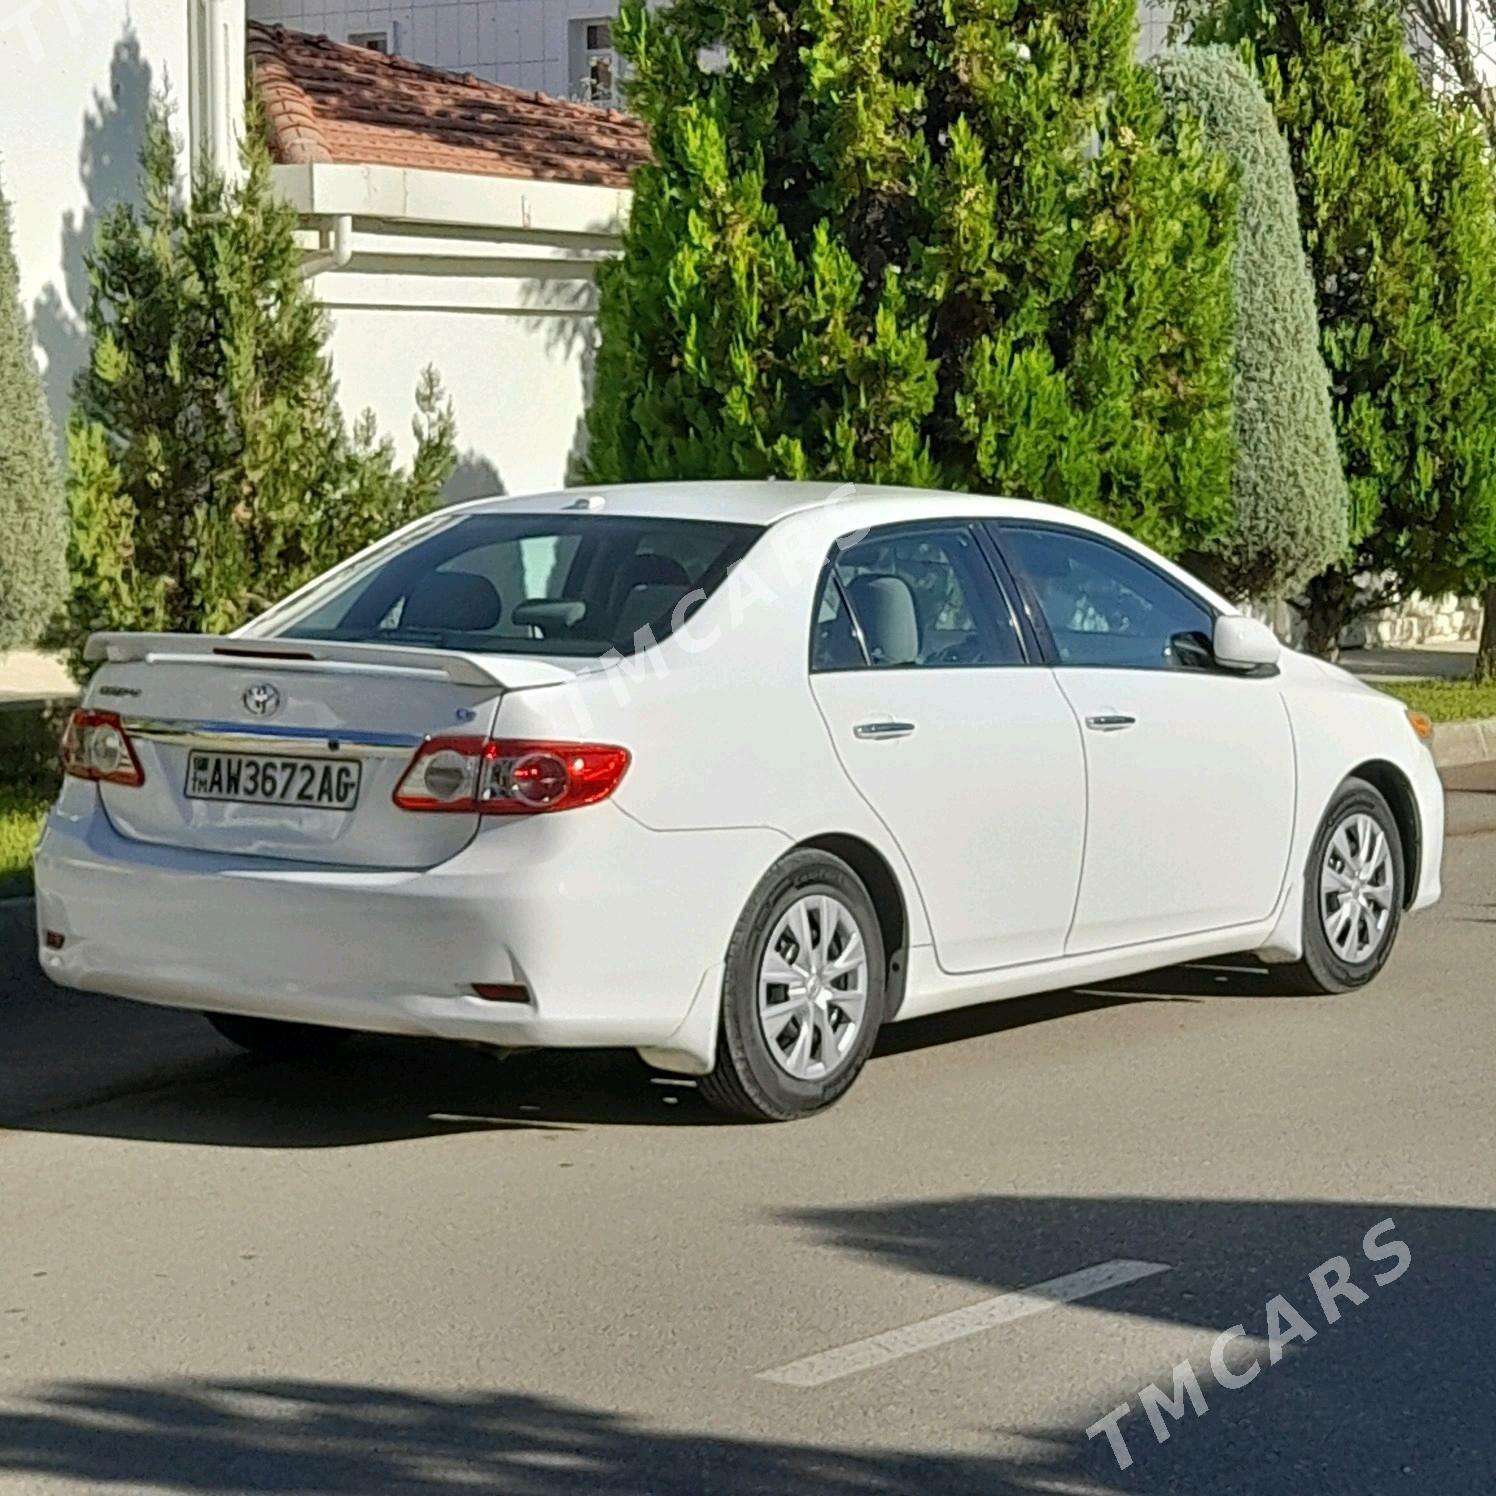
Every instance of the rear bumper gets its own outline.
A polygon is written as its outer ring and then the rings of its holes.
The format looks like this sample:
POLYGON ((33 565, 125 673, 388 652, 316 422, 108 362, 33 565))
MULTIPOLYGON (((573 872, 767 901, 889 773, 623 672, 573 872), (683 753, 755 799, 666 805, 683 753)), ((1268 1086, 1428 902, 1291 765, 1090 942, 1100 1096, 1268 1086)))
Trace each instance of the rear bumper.
POLYGON ((39 960, 59 985, 155 1003, 360 1029, 525 1047, 625 1046, 684 1052, 708 1064, 715 1041, 716 976, 734 924, 755 882, 786 844, 767 830, 653 833, 608 804, 562 816, 495 821, 453 860, 423 872, 339 868, 190 852, 127 840, 114 831, 88 786, 71 785, 48 821, 36 860, 39 960), (520 984, 532 994, 529 1004, 495 1004, 474 996, 474 982, 520 984), (62 949, 47 949, 45 931, 63 936, 62 949))

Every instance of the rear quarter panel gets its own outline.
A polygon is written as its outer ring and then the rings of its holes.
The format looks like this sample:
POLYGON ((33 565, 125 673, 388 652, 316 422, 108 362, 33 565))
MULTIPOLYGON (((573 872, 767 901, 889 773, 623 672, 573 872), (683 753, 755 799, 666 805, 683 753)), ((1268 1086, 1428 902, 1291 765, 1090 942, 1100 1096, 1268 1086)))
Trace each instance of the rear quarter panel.
MULTIPOLYGON (((582 676, 568 687, 513 691, 502 699, 495 731, 501 736, 547 736, 620 744, 634 759, 613 800, 624 812, 655 832, 682 833, 765 828, 778 834, 785 849, 827 833, 856 836, 876 848, 894 871, 905 900, 911 945, 929 942, 928 926, 914 880, 892 836, 843 771, 809 687, 809 655, 814 591, 826 550, 844 527, 828 514, 798 562, 781 555, 766 536, 688 623, 655 648, 582 676)), ((734 923, 758 876, 743 885, 721 890, 734 923)))

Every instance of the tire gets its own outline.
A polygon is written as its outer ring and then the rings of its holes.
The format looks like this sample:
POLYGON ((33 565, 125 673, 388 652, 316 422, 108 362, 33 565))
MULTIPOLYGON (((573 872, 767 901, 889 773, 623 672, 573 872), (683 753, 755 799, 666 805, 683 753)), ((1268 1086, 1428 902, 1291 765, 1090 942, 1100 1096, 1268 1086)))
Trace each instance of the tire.
POLYGON ((327 1027, 223 1013, 204 1013, 206 1020, 225 1039, 258 1057, 268 1059, 317 1059, 331 1053, 350 1037, 348 1031, 327 1027))
POLYGON ((883 1019, 886 988, 886 958, 877 915, 865 886, 848 865, 830 854, 809 850, 788 854, 765 875, 743 911, 727 950, 716 1064, 700 1084, 701 1095, 718 1111, 756 1121, 790 1121, 826 1109, 846 1093, 867 1061, 883 1019), (839 970, 858 955, 850 940, 853 927, 861 947, 861 967, 839 970), (766 983, 768 1015, 760 1018, 761 978, 766 983), (794 978, 794 987, 771 980, 781 971, 794 978), (811 941, 807 952, 794 928, 802 929, 811 941), (803 965, 811 977, 803 981, 795 969, 803 965))
POLYGON ((1388 961, 1399 931, 1406 889, 1405 854, 1398 825, 1384 796, 1371 784, 1352 777, 1336 793, 1313 841, 1304 873, 1303 918, 1303 956, 1299 962, 1279 969, 1280 990, 1292 995, 1328 995, 1357 990, 1372 981, 1388 961), (1340 846, 1356 852, 1361 838, 1354 828, 1371 823, 1385 840, 1386 858, 1370 881, 1355 883, 1359 874, 1354 858, 1349 864, 1331 850, 1343 829, 1349 833, 1340 846), (1353 886, 1365 889, 1361 911, 1352 902, 1352 935, 1341 934, 1342 945, 1331 937, 1330 928, 1337 927, 1340 907, 1356 895, 1322 890, 1322 880, 1335 881, 1335 871, 1326 872, 1327 859, 1340 862, 1353 877, 1353 886), (1375 933, 1374 945, 1361 956, 1356 953, 1364 938, 1375 933), (1385 901, 1385 919, 1377 932, 1373 920, 1385 901))

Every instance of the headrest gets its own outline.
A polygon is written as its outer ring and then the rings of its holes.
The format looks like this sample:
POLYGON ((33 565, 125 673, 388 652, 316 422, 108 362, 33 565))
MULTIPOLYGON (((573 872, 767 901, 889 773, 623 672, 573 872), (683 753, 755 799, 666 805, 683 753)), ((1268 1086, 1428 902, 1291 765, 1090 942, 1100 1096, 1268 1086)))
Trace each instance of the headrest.
POLYGON ((629 592, 614 630, 613 644, 621 650, 630 649, 639 630, 656 625, 668 626, 673 620, 674 611, 693 590, 687 584, 675 585, 638 585, 629 592))
POLYGON ((903 665, 917 662, 920 650, 920 623, 913 591, 907 581, 895 575, 862 574, 850 580, 847 587, 849 598, 862 628, 871 661, 875 665, 903 665))
POLYGON ((502 617, 502 601, 499 593, 487 578, 472 573, 436 571, 422 578, 408 594, 401 616, 401 627, 440 629, 455 632, 484 632, 496 626, 502 617))
POLYGON ((627 597, 628 591, 641 586, 667 586, 689 588, 691 584, 690 576, 680 562, 669 556, 648 553, 635 556, 623 567, 618 585, 620 599, 627 597))

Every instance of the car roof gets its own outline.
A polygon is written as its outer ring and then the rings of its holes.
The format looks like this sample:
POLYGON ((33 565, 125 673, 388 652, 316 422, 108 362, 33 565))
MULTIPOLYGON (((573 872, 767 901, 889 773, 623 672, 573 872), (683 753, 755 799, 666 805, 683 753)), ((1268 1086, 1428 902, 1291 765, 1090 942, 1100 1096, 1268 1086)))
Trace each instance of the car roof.
POLYGON ((799 515, 811 519, 822 513, 822 527, 833 535, 863 532, 880 525, 944 518, 1007 518, 1056 523, 1120 541, 1127 547, 1143 551, 1154 566, 1162 568, 1220 612, 1236 613, 1236 605, 1201 580, 1105 522, 1073 509, 1021 499, 905 487, 821 482, 701 480, 573 488, 525 496, 478 499, 440 512, 592 513, 647 518, 671 518, 745 524, 768 528, 799 515), (825 524, 825 516, 835 509, 836 526, 825 524))
POLYGON ((1050 518, 1086 525, 1085 519, 1072 511, 1024 500, 902 487, 821 482, 706 480, 580 487, 528 495, 481 498, 453 507, 460 511, 551 513, 571 510, 635 517, 713 520, 767 527, 800 512, 831 505, 856 504, 859 524, 878 523, 877 511, 887 510, 887 520, 962 512, 968 515, 1050 518))

